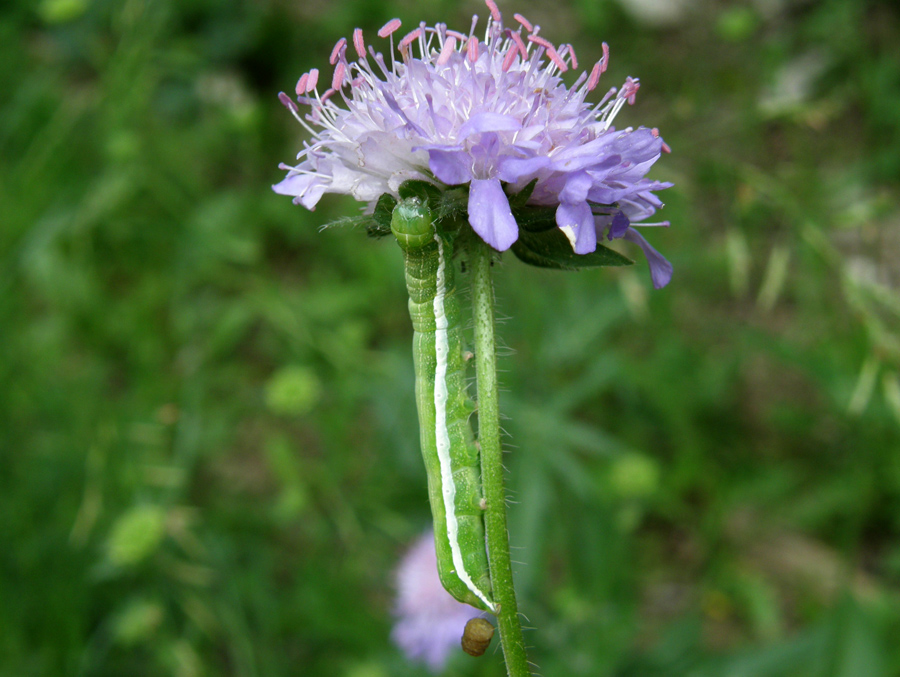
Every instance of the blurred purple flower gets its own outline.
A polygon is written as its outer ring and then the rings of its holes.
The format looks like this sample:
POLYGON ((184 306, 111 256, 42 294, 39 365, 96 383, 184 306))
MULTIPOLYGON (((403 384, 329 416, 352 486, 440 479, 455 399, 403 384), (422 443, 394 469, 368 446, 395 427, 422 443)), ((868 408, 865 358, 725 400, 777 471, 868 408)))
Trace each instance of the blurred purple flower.
POLYGON ((663 205, 653 192, 672 185, 644 178, 661 153, 670 151, 654 127, 616 130, 611 123, 624 104, 633 104, 640 83, 629 76, 620 89, 611 88, 596 105, 584 101, 608 66, 609 49, 603 42, 603 57, 567 87, 559 75, 579 65, 572 45, 555 46, 538 33, 540 28, 516 13, 514 28, 506 27, 494 0, 486 0, 490 13, 483 41, 474 35, 477 16, 467 34, 448 29, 444 23, 429 27, 423 22, 400 39, 395 52, 394 35, 401 23, 396 18, 377 31, 380 38, 390 38, 390 62, 365 44, 361 29, 355 29, 350 44, 343 38, 335 45, 329 61, 335 67, 329 88, 318 94, 319 70, 304 74, 296 84, 297 102, 311 108, 305 116, 287 94, 278 95, 313 138, 298 155, 297 166, 280 165, 289 174, 273 188, 278 193, 294 196, 294 202, 313 210, 324 193, 349 194, 372 207, 383 192, 397 196, 400 183, 413 178, 440 185, 469 185, 468 216, 472 228, 493 248, 504 252, 519 237, 506 192, 516 192, 538 179, 529 204, 556 207, 556 221, 578 255, 593 252, 604 231, 610 239, 623 237, 640 245, 647 256, 655 286, 664 286, 671 278, 671 266, 634 230, 642 222, 663 205), (339 97, 347 104, 344 109, 333 102, 339 97), (351 48, 358 59, 348 61, 351 48))
POLYGON ((397 597, 394 611, 397 621, 392 632, 392 639, 404 652, 410 660, 423 662, 435 673, 442 670, 451 651, 459 648, 465 624, 469 619, 481 615, 479 611, 454 599, 442 586, 438 576, 433 532, 428 531, 417 540, 404 556, 396 572, 397 597))

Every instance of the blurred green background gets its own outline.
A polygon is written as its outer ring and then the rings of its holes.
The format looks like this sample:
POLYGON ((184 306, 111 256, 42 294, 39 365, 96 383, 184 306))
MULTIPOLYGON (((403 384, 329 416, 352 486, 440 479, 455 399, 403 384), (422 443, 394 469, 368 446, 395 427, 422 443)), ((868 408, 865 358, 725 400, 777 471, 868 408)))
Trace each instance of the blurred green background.
MULTIPOLYGON (((440 0, 422 8, 410 1, 12 0, 0 12, 0 673, 4 677, 97 675, 405 677, 425 674, 390 643, 393 569, 404 549, 430 522, 414 410, 409 324, 399 249, 351 230, 318 231, 319 225, 358 208, 331 196, 312 214, 271 192, 305 135, 275 96, 311 67, 325 68, 333 42, 359 25, 370 35, 393 16, 465 28, 481 3, 440 0)), ((650 174, 676 185, 662 194, 672 228, 648 234, 676 268, 670 287, 654 292, 642 257, 633 268, 563 274, 526 267, 507 255, 496 271, 502 334, 512 545, 532 656, 543 675, 650 677, 888 677, 900 675, 900 15, 896 3, 869 1, 523 0, 500 9, 525 14, 556 42, 572 42, 585 65, 599 58, 603 39, 613 52, 606 87, 639 76, 644 87, 616 124, 658 126, 673 150, 650 174)), ((502 675, 501 655, 492 649, 483 660, 454 656, 446 675, 502 675)))

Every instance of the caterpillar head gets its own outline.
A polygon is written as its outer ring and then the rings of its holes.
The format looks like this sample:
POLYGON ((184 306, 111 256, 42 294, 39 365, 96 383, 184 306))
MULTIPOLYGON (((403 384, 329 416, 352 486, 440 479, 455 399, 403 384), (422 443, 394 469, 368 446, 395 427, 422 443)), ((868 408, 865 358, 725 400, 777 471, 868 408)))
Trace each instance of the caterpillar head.
POLYGON ((401 247, 405 251, 411 251, 423 248, 434 241, 434 231, 432 213, 426 202, 417 197, 408 197, 398 202, 392 213, 391 229, 401 247))

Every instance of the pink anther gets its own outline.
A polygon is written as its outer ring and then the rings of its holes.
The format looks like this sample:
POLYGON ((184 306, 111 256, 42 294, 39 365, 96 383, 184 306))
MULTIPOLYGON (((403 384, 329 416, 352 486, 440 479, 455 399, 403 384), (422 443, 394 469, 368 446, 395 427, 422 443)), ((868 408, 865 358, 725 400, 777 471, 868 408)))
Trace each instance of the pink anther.
POLYGON ((402 22, 398 18, 394 18, 385 24, 377 33, 380 38, 387 38, 392 34, 400 27, 402 22))
POLYGON ((340 90, 343 84, 345 72, 345 64, 342 62, 340 62, 335 69, 331 85, 331 88, 335 90, 340 90))
POLYGON ((447 36, 455 37, 457 40, 464 41, 468 38, 468 36, 457 31, 453 30, 447 30, 446 33, 447 36))
POLYGON ((670 147, 664 141, 661 147, 662 152, 668 153, 672 152, 670 147))
POLYGON ((545 47, 545 48, 552 49, 553 47, 552 43, 544 38, 536 35, 530 35, 526 37, 528 41, 529 41, 545 47))
POLYGON ((528 53, 527 48, 524 42, 518 32, 510 32, 510 36, 515 43, 522 57, 523 61, 528 58, 528 53))
POLYGON ((442 47, 437 61, 437 65, 443 65, 447 63, 455 51, 455 49, 457 42, 457 38, 451 35, 446 38, 442 47))
POLYGON ((570 43, 567 45, 570 61, 573 69, 578 69, 578 62, 576 54, 574 48, 570 43))
POLYGON ((329 60, 329 64, 333 65, 337 62, 340 55, 341 51, 347 43, 346 39, 342 37, 335 45, 332 51, 329 60))
POLYGON ((329 88, 321 97, 321 102, 324 103, 336 93, 337 93, 337 90, 333 88, 329 88))
POLYGON ((554 47, 552 45, 547 48, 547 55, 550 60, 555 64, 561 73, 568 71, 568 67, 559 55, 554 47))
POLYGON ((533 31, 533 25, 525 17, 520 14, 514 14, 514 19, 524 27, 529 33, 533 31))
POLYGON ((354 47, 360 59, 362 59, 366 57, 365 44, 363 38, 363 33, 361 28, 355 28, 353 34, 353 41, 354 47))
POLYGON ((650 129, 651 133, 654 138, 658 138, 659 136, 659 132, 658 128, 654 128, 656 127, 650 129))
POLYGON ((512 46, 507 52, 502 63, 502 71, 507 72, 512 65, 518 52, 518 49, 512 46))
POLYGON ((587 91, 591 91, 596 87, 599 82, 602 71, 602 62, 597 62, 594 66, 589 77, 587 84, 587 91))
POLYGON ((502 19, 502 16, 494 0, 485 0, 485 3, 489 9, 492 17, 495 22, 500 23, 502 19))
POLYGON ((296 104, 290 99, 290 97, 283 92, 279 92, 278 97, 281 103, 295 114, 298 113, 298 108, 296 104))
POLYGON ((309 77, 309 73, 304 73, 300 78, 297 83, 295 89, 297 96, 301 96, 305 94, 307 90, 306 88, 309 77))
POLYGON ((609 47, 607 43, 603 41, 602 48, 603 56, 599 63, 600 63, 600 73, 603 73, 607 71, 609 60, 609 47))
POLYGON ((479 41, 477 37, 473 36, 468 40, 466 47, 467 51, 467 55, 470 62, 475 63, 478 57, 479 47, 479 41))
POLYGON ((311 69, 306 85, 306 92, 309 92, 315 90, 318 81, 319 73, 318 69, 311 69))
POLYGON ((625 83, 623 84, 622 89, 619 93, 619 98, 626 98, 630 106, 635 103, 635 96, 640 86, 639 81, 628 76, 625 83))
POLYGON ((422 30, 420 26, 403 37, 399 44, 399 49, 402 50, 404 49, 414 41, 422 35, 422 30))

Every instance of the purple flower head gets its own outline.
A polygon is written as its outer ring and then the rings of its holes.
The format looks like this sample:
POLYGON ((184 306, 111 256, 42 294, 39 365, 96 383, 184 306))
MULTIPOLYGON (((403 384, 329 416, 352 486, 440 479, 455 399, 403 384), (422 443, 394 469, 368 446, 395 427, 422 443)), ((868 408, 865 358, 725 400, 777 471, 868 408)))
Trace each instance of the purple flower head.
POLYGON ((526 19, 516 13, 514 27, 506 26, 494 0, 485 0, 491 14, 482 40, 475 35, 476 16, 468 33, 457 32, 440 23, 430 28, 423 22, 395 42, 401 22, 396 18, 377 31, 380 38, 390 40, 389 60, 366 44, 361 29, 355 29, 350 44, 343 38, 335 45, 329 61, 335 68, 328 88, 320 94, 317 68, 302 76, 296 85, 297 101, 310 109, 306 114, 283 92, 279 97, 313 138, 299 154, 297 166, 280 165, 289 173, 273 190, 294 197, 294 202, 313 210, 324 193, 348 194, 368 204, 370 212, 382 193, 398 196, 399 185, 410 179, 429 181, 438 187, 468 185, 468 220, 474 230, 492 247, 503 252, 516 241, 520 232, 507 198, 537 180, 528 205, 556 206, 556 222, 578 255, 593 252, 605 230, 610 239, 623 238, 639 243, 647 255, 655 286, 663 286, 671 276, 671 266, 633 230, 639 223, 663 205, 653 192, 671 186, 644 177, 661 153, 670 151, 654 127, 618 130, 611 123, 625 103, 633 104, 640 83, 629 76, 620 89, 611 88, 596 105, 585 100, 607 68, 610 50, 603 42, 603 57, 567 87, 560 76, 579 65, 572 45, 553 45, 526 19))
POLYGON ((452 650, 458 649, 467 620, 480 615, 479 611, 454 599, 443 587, 438 576, 433 532, 428 531, 419 538, 404 556, 396 572, 397 596, 395 610, 397 621, 392 633, 392 639, 404 652, 410 660, 424 662, 435 674, 442 670, 452 650))

